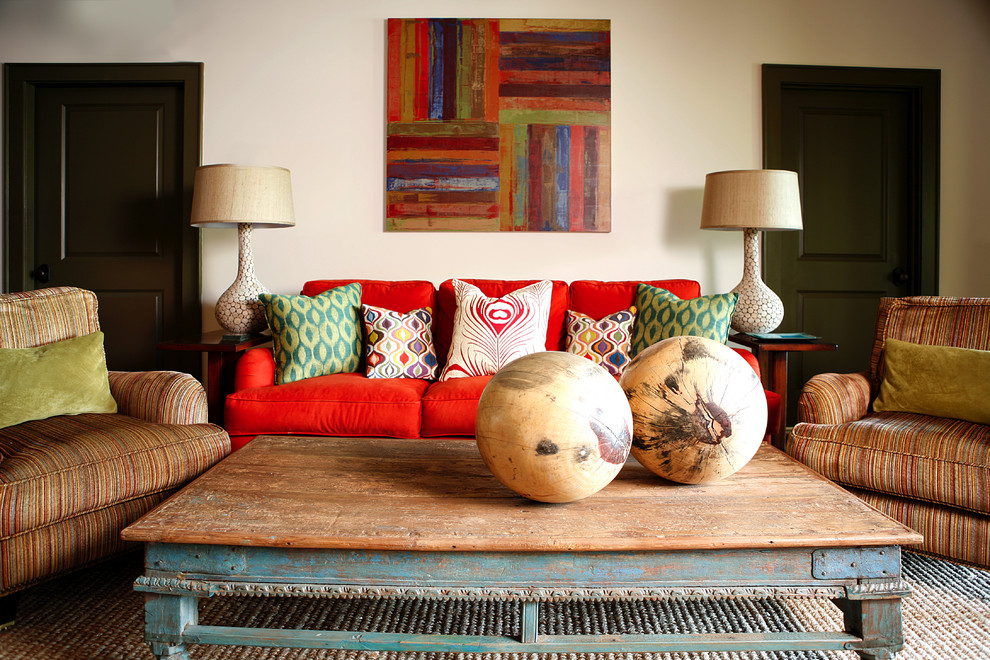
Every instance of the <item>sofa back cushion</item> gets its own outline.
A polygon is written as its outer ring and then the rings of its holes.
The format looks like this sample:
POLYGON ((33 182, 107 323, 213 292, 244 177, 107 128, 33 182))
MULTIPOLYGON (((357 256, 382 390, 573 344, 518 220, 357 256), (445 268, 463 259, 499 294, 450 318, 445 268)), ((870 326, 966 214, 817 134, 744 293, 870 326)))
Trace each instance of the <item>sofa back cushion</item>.
POLYGON ((361 279, 339 279, 335 280, 317 280, 306 282, 301 290, 302 295, 314 296, 330 289, 357 282, 362 286, 361 303, 403 313, 426 307, 430 307, 435 317, 437 310, 437 305, 434 285, 430 282, 417 280, 399 281, 366 280, 361 279))
POLYGON ((91 334, 100 330, 97 309, 97 298, 93 292, 75 287, 55 287, 18 293, 0 294, 0 348, 32 348, 79 336, 91 334))
MULTIPOLYGON (((436 315, 434 338, 438 359, 441 364, 445 364, 453 333, 454 321, 457 305, 453 279, 448 279, 440 284, 437 294, 438 311, 436 315)), ((552 281, 551 302, 546 343, 546 349, 564 351, 566 344, 566 313, 569 303, 568 283, 557 280, 552 281)), ((541 281, 539 280, 500 280, 468 279, 458 278, 464 282, 476 286, 485 296, 495 298, 502 297, 516 290, 541 281)))
POLYGON ((869 373, 874 397, 883 379, 883 355, 886 338, 891 338, 918 344, 945 346, 983 350, 990 350, 990 298, 974 298, 927 296, 916 296, 900 298, 881 298, 876 321, 874 343, 869 366, 869 373))
MULTIPOLYGON (((570 283, 570 309, 587 315, 596 320, 618 311, 627 309, 635 303, 637 287, 641 281, 609 281, 581 280, 570 283)), ((681 299, 698 297, 701 292, 699 283, 693 280, 679 279, 644 281, 641 282, 654 287, 666 289, 681 299)))

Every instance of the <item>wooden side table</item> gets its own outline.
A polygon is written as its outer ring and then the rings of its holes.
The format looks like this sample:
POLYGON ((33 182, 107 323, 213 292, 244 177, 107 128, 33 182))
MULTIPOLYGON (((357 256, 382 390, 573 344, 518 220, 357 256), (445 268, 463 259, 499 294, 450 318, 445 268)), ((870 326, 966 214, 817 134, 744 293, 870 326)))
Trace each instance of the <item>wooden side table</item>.
POLYGON ((780 427, 771 434, 772 445, 783 451, 786 437, 788 403, 787 398, 788 352, 834 351, 838 348, 838 344, 820 340, 784 341, 759 339, 742 333, 729 336, 728 340, 748 348, 752 351, 759 361, 764 388, 778 394, 781 399, 780 427))
POLYGON ((210 422, 222 425, 224 401, 227 394, 233 391, 234 366, 242 351, 271 342, 271 337, 260 335, 253 336, 241 342, 223 342, 224 331, 213 331, 194 337, 165 341, 158 344, 158 349, 164 350, 207 352, 207 371, 205 379, 210 422))

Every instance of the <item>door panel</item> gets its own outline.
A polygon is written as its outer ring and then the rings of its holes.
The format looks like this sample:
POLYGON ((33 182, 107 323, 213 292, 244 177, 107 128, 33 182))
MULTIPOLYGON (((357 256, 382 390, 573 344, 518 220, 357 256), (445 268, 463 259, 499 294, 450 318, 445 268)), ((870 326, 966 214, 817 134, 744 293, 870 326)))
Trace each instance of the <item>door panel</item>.
POLYGON ((839 344, 838 352, 791 354, 788 377, 788 422, 793 424, 800 387, 814 374, 824 372, 853 372, 865 370, 870 356, 876 310, 881 296, 902 296, 937 292, 932 261, 937 260, 937 243, 930 238, 937 230, 937 214, 925 216, 937 191, 929 170, 937 168, 937 110, 932 113, 931 96, 937 105, 938 72, 902 70, 764 66, 765 166, 797 171, 801 187, 804 231, 798 232, 769 232, 765 234, 766 282, 784 301, 785 315, 781 329, 820 335, 839 344))
POLYGON ((50 265, 50 286, 75 285, 95 291, 99 301, 108 363, 111 369, 136 370, 158 367, 156 345, 168 336, 176 336, 172 318, 166 319, 162 312, 173 305, 180 264, 171 258, 181 231, 176 218, 182 192, 176 170, 176 89, 169 87, 104 86, 97 88, 53 87, 40 88, 36 95, 38 135, 36 159, 38 196, 36 223, 36 262, 50 265))
MULTIPOLYGON (((911 195, 907 169, 909 107, 903 94, 848 91, 797 90, 783 95, 784 157, 786 168, 798 171, 802 186, 804 231, 777 236, 780 250, 797 258, 780 260, 780 280, 785 308, 784 325, 827 337, 840 345, 840 350, 824 359, 833 371, 857 371, 866 367, 871 350, 873 322, 879 297, 907 295, 907 283, 895 284, 889 274, 896 268, 907 268, 909 223, 905 200, 911 195)), ((811 376, 813 361, 796 356, 795 362, 802 367, 796 381, 802 383, 811 376)))
POLYGON ((23 245, 6 265, 11 290, 67 285, 91 289, 98 295, 101 326, 105 333, 108 367, 117 370, 171 368, 198 374, 198 356, 165 354, 156 349, 162 339, 200 334, 198 233, 188 225, 193 173, 199 162, 201 65, 6 65, 6 89, 14 94, 7 106, 12 111, 11 134, 14 139, 8 154, 11 182, 23 184, 23 216, 11 213, 10 222, 23 245), (48 265, 49 281, 37 281, 25 275, 41 264, 48 265))

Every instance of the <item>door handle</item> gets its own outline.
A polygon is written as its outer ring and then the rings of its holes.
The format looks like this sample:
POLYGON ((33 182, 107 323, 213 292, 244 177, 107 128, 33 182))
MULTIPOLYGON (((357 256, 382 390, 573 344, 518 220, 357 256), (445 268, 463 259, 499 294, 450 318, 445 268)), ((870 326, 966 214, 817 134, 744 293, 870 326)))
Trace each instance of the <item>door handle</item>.
POLYGON ((40 283, 44 284, 50 282, 50 269, 48 264, 41 264, 29 273, 30 276, 40 283))
POLYGON ((900 267, 896 267, 891 274, 891 279, 895 285, 902 285, 906 283, 910 280, 910 276, 908 272, 904 269, 900 267))

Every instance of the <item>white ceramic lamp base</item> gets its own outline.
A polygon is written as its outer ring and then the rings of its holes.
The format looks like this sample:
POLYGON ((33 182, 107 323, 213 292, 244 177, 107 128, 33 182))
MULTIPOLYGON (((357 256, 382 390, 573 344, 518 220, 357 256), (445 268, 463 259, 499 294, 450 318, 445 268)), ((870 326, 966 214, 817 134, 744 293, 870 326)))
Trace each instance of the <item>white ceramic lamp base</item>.
POLYGON ((744 232, 744 269, 742 281, 731 291, 740 294, 730 323, 731 327, 738 332, 747 333, 762 333, 771 332, 777 328, 783 320, 784 308, 781 300, 762 280, 760 274, 760 238, 758 230, 746 228, 744 232))
POLYGON ((255 277, 251 238, 254 226, 250 223, 243 223, 238 225, 239 252, 237 277, 230 287, 221 295, 216 304, 215 315, 220 326, 230 335, 230 339, 244 337, 261 332, 268 328, 263 306, 258 297, 260 293, 268 293, 268 289, 255 277))

